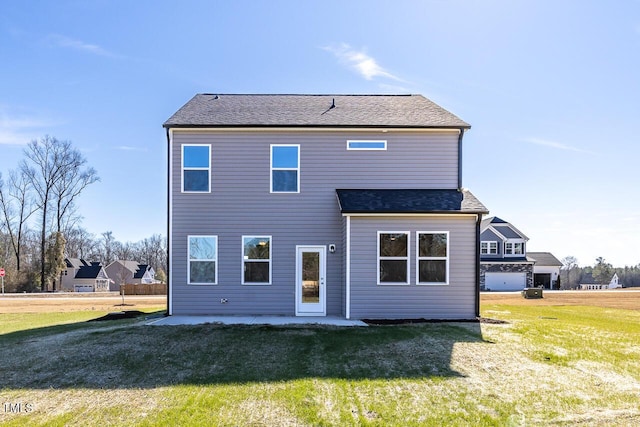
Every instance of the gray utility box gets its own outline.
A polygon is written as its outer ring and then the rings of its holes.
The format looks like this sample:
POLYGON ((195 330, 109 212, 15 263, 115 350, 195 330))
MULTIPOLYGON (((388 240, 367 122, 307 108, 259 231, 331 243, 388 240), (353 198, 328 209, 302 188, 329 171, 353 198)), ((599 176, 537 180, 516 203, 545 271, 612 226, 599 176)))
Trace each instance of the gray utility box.
POLYGON ((543 298, 543 289, 541 288, 525 288, 521 293, 523 297, 528 299, 533 298, 543 298))

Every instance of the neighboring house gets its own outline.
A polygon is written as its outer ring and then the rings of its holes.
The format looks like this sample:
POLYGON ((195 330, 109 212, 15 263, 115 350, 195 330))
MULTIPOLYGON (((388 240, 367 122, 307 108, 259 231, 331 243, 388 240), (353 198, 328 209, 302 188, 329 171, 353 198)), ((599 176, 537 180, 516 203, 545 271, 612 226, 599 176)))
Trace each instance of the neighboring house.
POLYGON ((111 288, 112 291, 120 291, 120 285, 129 284, 144 284, 157 283, 154 270, 151 266, 144 264, 140 264, 136 261, 124 260, 117 260, 110 263, 106 268, 107 275, 112 279, 111 288))
POLYGON ((405 318, 470 319, 479 315, 479 225, 486 208, 467 190, 462 188, 461 159, 463 134, 471 126, 421 95, 228 95, 198 94, 164 123, 167 133, 169 168, 169 272, 168 315, 236 315, 339 316, 347 318, 405 318))
POLYGON ((608 284, 600 284, 596 282, 591 273, 585 273, 582 278, 579 285, 581 290, 603 290, 621 288, 624 286, 619 282, 619 278, 615 272, 608 284))
POLYGON ((62 290, 77 292, 105 292, 109 291, 109 278, 103 266, 98 262, 88 262, 84 260, 76 258, 65 258, 66 267, 61 274, 61 280, 62 290))
POLYGON ((559 289, 558 280, 562 263, 549 252, 527 252, 528 237, 512 224, 497 217, 489 217, 482 220, 480 241, 481 261, 480 285, 482 290, 493 291, 518 291, 528 287, 539 287, 547 289, 559 289))
POLYGON ((554 255, 548 252, 527 252, 527 258, 534 261, 533 274, 534 287, 540 287, 546 289, 559 289, 558 279, 560 274, 560 268, 564 265, 554 255))
POLYGON ((534 283, 534 261, 526 257, 526 244, 529 238, 511 224, 497 217, 489 217, 482 221, 480 238, 481 262, 480 285, 482 290, 501 291, 510 291, 521 290, 526 287, 532 287, 534 283))

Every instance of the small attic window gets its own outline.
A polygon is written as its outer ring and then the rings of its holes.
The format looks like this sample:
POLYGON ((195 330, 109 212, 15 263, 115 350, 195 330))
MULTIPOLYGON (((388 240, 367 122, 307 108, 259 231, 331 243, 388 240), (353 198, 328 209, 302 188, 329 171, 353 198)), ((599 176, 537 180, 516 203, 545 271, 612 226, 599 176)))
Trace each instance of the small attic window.
POLYGON ((347 140, 347 150, 387 150, 387 140, 347 140))

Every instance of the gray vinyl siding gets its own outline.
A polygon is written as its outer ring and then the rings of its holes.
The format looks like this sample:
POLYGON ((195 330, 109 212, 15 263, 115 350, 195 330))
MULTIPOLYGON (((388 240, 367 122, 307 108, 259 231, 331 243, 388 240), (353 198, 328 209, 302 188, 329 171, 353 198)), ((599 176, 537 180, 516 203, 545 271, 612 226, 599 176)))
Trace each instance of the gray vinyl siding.
POLYGON ((357 319, 370 318, 387 318, 471 319, 475 317, 475 259, 476 253, 475 216, 450 216, 396 217, 351 217, 351 318, 357 319), (449 231, 449 285, 416 285, 416 232, 449 231), (409 285, 378 285, 377 246, 378 231, 408 231, 410 236, 409 251, 409 285))
POLYGON ((171 271, 172 314, 264 314, 295 315, 295 269, 296 245, 337 245, 336 253, 327 253, 327 315, 344 315, 344 222, 339 210, 335 190, 339 188, 457 188, 458 164, 457 132, 420 132, 256 131, 187 131, 174 129, 172 138, 171 271), (189 235, 218 235, 218 285, 187 285, 187 239, 189 235), (270 144, 300 144, 300 194, 270 193, 270 144), (272 285, 242 285, 242 235, 272 236, 272 285), (211 193, 181 193, 181 144, 211 144, 211 193), (389 142, 387 151, 347 151, 346 141, 356 139, 385 139, 389 142), (229 300, 226 304, 219 303, 222 298, 229 300))
POLYGON ((494 258, 503 256, 503 243, 502 238, 489 229, 487 229, 481 233, 480 237, 480 241, 496 241, 497 243, 498 250, 497 254, 489 255, 481 255, 482 258, 494 258))

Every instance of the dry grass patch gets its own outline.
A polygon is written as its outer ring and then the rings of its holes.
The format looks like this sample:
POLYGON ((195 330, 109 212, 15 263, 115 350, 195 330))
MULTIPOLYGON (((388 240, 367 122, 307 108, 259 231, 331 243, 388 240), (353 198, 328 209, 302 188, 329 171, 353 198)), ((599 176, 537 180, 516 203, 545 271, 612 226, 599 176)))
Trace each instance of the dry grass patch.
POLYGON ((502 324, 450 323, 384 326, 364 328, 231 326, 208 325, 167 327, 147 326, 137 320, 79 323, 0 334, 0 399, 10 402, 30 402, 36 408, 29 413, 0 414, 0 421, 13 425, 256 425, 312 426, 321 425, 429 426, 454 425, 631 425, 640 423, 640 368, 629 355, 637 353, 640 333, 640 312, 592 307, 504 305, 483 305, 483 315, 506 321, 502 324))

